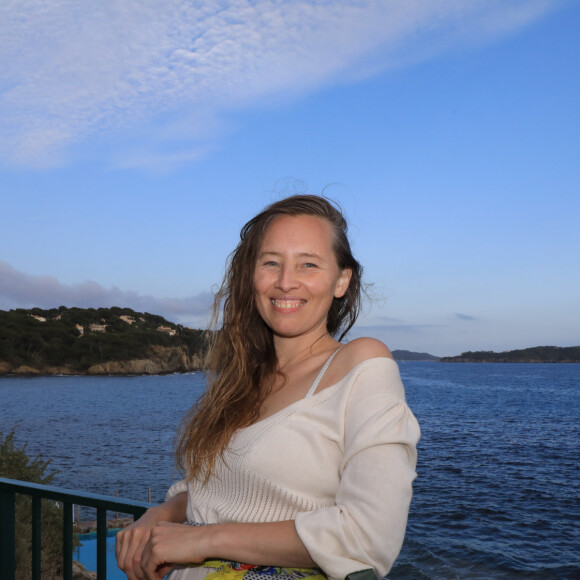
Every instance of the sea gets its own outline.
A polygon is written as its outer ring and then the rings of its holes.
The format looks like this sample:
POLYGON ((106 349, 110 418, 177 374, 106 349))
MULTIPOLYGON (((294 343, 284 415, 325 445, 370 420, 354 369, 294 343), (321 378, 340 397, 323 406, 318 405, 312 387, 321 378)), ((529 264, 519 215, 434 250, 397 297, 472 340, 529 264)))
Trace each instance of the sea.
MULTIPOLYGON (((422 580, 489 579, 580 580, 580 364, 526 364, 399 362, 409 404, 422 426, 417 476, 404 547, 388 578, 422 580)), ((142 501, 161 502, 169 485, 178 478, 172 455, 174 434, 185 411, 194 403, 204 387, 206 377, 202 372, 182 375, 113 377, 0 377, 0 434, 16 428, 15 442, 26 445, 29 454, 51 459, 49 468, 57 471, 53 485, 142 501)), ((86 537, 76 557, 90 569, 95 569, 94 540, 86 537)), ((109 579, 125 578, 114 563, 114 537, 109 539, 109 579)))

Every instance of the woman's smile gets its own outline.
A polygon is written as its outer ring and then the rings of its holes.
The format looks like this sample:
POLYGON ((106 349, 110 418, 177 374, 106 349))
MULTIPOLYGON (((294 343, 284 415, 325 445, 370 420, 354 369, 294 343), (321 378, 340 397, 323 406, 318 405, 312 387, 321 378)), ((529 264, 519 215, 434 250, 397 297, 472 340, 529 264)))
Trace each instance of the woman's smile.
POLYGON ((285 312, 296 311, 300 309, 306 302, 305 300, 295 299, 276 299, 272 298, 271 301, 275 308, 285 312))

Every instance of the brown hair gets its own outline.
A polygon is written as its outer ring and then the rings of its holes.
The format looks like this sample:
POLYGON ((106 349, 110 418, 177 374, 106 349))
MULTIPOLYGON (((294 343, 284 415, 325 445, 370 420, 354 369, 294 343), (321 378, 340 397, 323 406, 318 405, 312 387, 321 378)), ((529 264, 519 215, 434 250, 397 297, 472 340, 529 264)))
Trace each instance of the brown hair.
POLYGON ((244 225, 240 233, 240 242, 229 257, 227 270, 223 282, 214 299, 212 328, 217 329, 221 317, 221 329, 215 330, 207 360, 209 371, 207 390, 183 419, 177 436, 176 461, 190 480, 201 476, 206 482, 215 464, 217 456, 222 455, 235 430, 253 423, 257 419, 264 396, 260 389, 263 379, 275 372, 277 363, 272 332, 261 318, 256 308, 253 275, 263 235, 268 224, 276 217, 282 215, 307 215, 326 219, 332 226, 334 250, 339 270, 350 269, 352 273, 347 292, 340 298, 334 298, 328 314, 327 327, 329 334, 342 339, 354 324, 360 311, 362 267, 353 256, 347 236, 347 225, 341 211, 325 197, 309 195, 295 195, 273 203, 244 225))

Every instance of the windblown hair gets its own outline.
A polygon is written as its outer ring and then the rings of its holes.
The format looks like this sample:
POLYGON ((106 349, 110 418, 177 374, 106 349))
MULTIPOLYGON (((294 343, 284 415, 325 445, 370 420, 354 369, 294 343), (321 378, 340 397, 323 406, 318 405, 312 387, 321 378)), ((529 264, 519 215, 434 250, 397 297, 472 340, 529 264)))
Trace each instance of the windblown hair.
POLYGON ((309 195, 294 195, 272 204, 244 225, 241 231, 239 244, 229 257, 227 270, 220 288, 215 295, 211 328, 215 329, 207 358, 208 386, 205 393, 184 417, 177 435, 176 462, 189 480, 200 478, 206 482, 211 474, 218 456, 222 455, 235 431, 256 421, 266 394, 260 388, 263 380, 275 373, 277 364, 272 332, 262 319, 257 310, 253 276, 264 233, 271 220, 282 215, 298 216, 302 215, 319 217, 327 220, 332 226, 333 246, 339 269, 351 269, 352 275, 344 297, 333 299, 328 315, 327 328, 329 334, 341 340, 355 323, 360 310, 362 282, 362 267, 353 256, 347 236, 347 224, 340 210, 324 197, 309 195), (221 320, 221 329, 217 329, 221 320))

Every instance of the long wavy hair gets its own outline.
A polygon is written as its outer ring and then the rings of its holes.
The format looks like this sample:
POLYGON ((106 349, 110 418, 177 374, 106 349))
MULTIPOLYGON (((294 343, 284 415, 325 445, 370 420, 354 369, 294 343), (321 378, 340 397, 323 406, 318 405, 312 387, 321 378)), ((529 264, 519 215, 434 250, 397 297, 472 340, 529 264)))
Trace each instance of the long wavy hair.
POLYGON ((206 483, 211 474, 218 456, 222 455, 235 431, 256 421, 266 393, 260 388, 264 380, 276 372, 277 361, 272 332, 259 315, 256 304, 253 276, 264 233, 270 222, 279 215, 314 216, 327 220, 332 226, 333 246, 339 269, 350 269, 352 273, 347 292, 340 298, 334 298, 328 313, 327 328, 330 335, 341 340, 354 324, 360 311, 362 284, 362 267, 352 254, 347 235, 347 224, 340 210, 325 197, 310 195, 295 195, 273 203, 244 225, 240 233, 240 242, 229 257, 225 276, 221 286, 215 295, 211 327, 214 331, 207 358, 208 384, 206 391, 184 417, 176 437, 176 463, 190 481, 199 477, 206 483))

